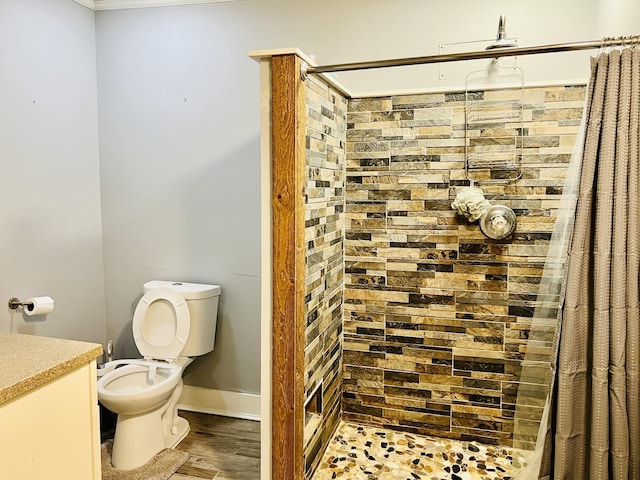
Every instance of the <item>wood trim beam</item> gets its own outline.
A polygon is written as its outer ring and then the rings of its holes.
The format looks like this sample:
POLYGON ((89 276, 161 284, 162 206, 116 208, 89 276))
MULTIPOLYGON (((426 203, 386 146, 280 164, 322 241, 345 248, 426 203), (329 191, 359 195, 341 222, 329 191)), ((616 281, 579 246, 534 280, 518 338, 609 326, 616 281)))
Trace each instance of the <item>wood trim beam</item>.
POLYGON ((305 273, 305 211, 306 93, 304 83, 300 77, 300 59, 294 55, 273 56, 272 63, 272 195, 273 249, 273 307, 272 386, 272 480, 302 480, 304 476, 304 360, 305 322, 304 317, 305 273))

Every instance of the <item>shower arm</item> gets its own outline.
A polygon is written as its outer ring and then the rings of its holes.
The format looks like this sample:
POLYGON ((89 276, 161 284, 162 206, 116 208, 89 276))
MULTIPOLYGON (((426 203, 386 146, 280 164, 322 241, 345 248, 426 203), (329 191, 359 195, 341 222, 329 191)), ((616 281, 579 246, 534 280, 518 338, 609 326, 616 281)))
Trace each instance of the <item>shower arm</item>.
POLYGON ((502 16, 500 16, 498 28, 497 40, 502 40, 506 39, 506 19, 502 16))
POLYGON ((339 64, 333 64, 321 66, 310 66, 303 63, 302 72, 303 79, 309 74, 349 71, 427 64, 483 59, 493 59, 502 57, 519 56, 537 54, 575 51, 636 44, 640 41, 640 36, 627 36, 625 37, 607 38, 600 40, 570 43, 541 45, 524 47, 506 47, 497 49, 447 54, 417 57, 339 64))

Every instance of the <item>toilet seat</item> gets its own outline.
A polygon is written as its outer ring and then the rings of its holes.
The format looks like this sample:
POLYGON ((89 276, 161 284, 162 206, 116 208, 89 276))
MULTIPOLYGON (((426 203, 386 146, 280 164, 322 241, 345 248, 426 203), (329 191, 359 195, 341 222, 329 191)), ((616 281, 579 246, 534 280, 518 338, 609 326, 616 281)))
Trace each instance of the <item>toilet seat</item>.
POLYGON ((126 413, 130 415, 143 413, 159 406, 169 397, 181 379, 182 369, 178 365, 161 362, 151 362, 135 359, 110 361, 104 367, 106 371, 99 379, 97 385, 98 394, 101 402, 108 408, 114 411, 122 412, 122 408, 116 408, 115 404, 126 405, 126 413))
POLYGON ((134 313, 132 325, 133 336, 137 347, 144 358, 148 360, 162 360, 174 363, 182 351, 189 337, 190 323, 190 314, 185 298, 178 292, 166 287, 158 287, 150 290, 140 299, 134 313), (148 312, 152 307, 155 311, 153 321, 146 321, 148 312))

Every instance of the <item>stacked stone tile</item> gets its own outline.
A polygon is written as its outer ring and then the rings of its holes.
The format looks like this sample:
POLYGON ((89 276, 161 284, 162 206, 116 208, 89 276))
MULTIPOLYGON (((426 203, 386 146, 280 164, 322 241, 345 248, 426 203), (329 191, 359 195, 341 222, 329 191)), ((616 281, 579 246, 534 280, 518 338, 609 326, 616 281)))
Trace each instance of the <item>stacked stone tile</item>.
MULTIPOLYGON (((477 124, 465 134, 465 93, 410 95, 350 100, 347 117, 346 148, 346 218, 344 244, 344 370, 343 419, 410 432, 494 444, 513 445, 515 401, 519 390, 525 416, 518 427, 534 440, 542 409, 558 299, 557 291, 538 296, 538 288, 583 108, 585 87, 526 88, 524 94, 523 124, 494 121, 492 125, 477 124), (517 131, 517 147, 522 146, 522 179, 510 183, 481 185, 490 201, 511 206, 519 218, 514 236, 497 242, 484 237, 476 224, 470 224, 455 214, 449 205, 461 188, 470 184, 465 175, 465 141, 482 146, 499 129, 517 131), (537 341, 527 345, 534 309, 549 319, 549 327, 537 341), (521 381, 523 362, 528 351, 526 384, 521 381)), ((520 91, 474 91, 475 102, 494 102, 500 98, 514 98, 520 91)), ((473 171, 482 178, 499 179, 502 172, 489 169, 473 171)))
POLYGON ((307 245, 305 263, 306 290, 305 305, 306 335, 305 362, 305 397, 309 403, 320 402, 321 406, 314 405, 306 417, 305 436, 305 466, 308 477, 319 461, 340 419, 340 406, 342 391, 342 332, 343 324, 342 311, 344 280, 344 243, 345 143, 347 101, 345 97, 318 78, 311 77, 306 82, 307 106, 306 165, 306 193, 305 240, 307 245))

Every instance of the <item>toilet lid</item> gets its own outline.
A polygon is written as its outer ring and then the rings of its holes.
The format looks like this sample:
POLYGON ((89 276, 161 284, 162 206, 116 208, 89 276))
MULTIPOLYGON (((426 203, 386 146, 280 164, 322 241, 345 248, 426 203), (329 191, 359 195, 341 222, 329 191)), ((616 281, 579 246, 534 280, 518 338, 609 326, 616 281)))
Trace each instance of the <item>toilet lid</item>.
POLYGON ((150 290, 141 298, 135 310, 132 325, 134 340, 140 352, 145 359, 152 359, 172 361, 178 358, 188 338, 190 327, 190 318, 189 311, 186 301, 182 295, 176 291, 165 287, 158 287, 150 290))

